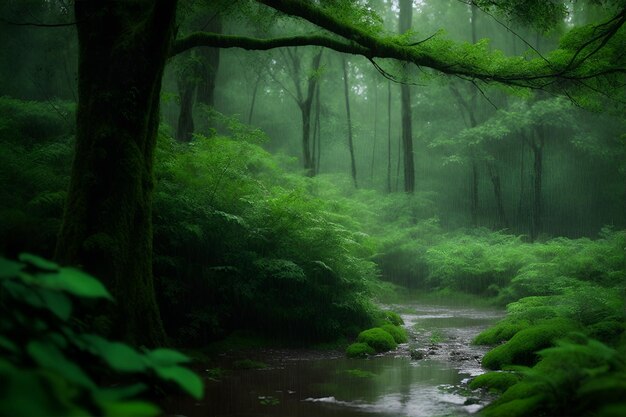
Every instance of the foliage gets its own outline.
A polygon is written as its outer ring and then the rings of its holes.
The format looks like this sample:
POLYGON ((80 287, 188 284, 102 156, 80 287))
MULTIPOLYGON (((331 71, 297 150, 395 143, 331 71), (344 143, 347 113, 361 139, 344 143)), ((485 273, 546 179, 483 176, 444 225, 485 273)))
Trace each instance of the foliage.
POLYGON ((626 392, 626 364, 624 360, 623 352, 580 334, 573 334, 570 338, 563 340, 553 347, 539 351, 541 361, 532 368, 520 368, 523 379, 510 387, 502 396, 484 410, 486 416, 505 416, 518 404, 525 404, 529 407, 524 410, 533 414, 580 416, 589 415, 610 415, 614 411, 624 407, 624 396, 626 392))
POLYGON ((478 376, 471 380, 469 384, 469 388, 472 389, 487 388, 488 390, 501 393, 505 391, 510 387, 520 381, 521 377, 515 373, 511 372, 497 371, 499 372, 489 372, 478 376))
POLYGON ((352 344, 347 347, 346 352, 347 357, 352 358, 364 358, 368 356, 376 353, 373 347, 366 343, 361 342, 357 342, 352 344))
POLYGON ((22 254, 17 262, 0 257, 0 308, 2 312, 0 323, 0 378, 3 382, 0 392, 1 410, 10 410, 13 416, 55 415, 156 416, 161 412, 153 403, 141 399, 154 384, 170 385, 196 398, 203 396, 203 383, 195 374, 180 365, 189 361, 185 355, 170 349, 159 349, 140 352, 125 344, 111 341, 82 330, 86 326, 74 317, 73 312, 95 302, 111 300, 110 294, 98 280, 77 269, 60 267, 54 263, 30 254, 22 254), (119 384, 113 388, 101 381, 113 381, 119 384))
POLYGON ((356 334, 358 330, 371 325, 375 310, 367 296, 369 284, 376 276, 376 266, 362 256, 369 252, 363 235, 344 225, 349 220, 334 213, 327 203, 308 194, 309 180, 285 172, 280 166, 280 158, 273 157, 253 142, 257 139, 231 119, 230 128, 236 140, 219 136, 208 138, 199 137, 188 147, 180 146, 164 136, 160 140, 157 190, 155 201, 155 271, 163 296, 160 301, 167 326, 178 339, 201 343, 223 336, 229 331, 242 327, 292 340, 330 340, 345 334, 356 334), (180 322, 190 323, 180 328, 180 322))
POLYGON ((372 329, 365 330, 360 333, 357 338, 357 342, 364 343, 368 345, 372 348, 377 352, 383 352, 395 349, 398 345, 391 334, 381 328, 370 328, 372 329))

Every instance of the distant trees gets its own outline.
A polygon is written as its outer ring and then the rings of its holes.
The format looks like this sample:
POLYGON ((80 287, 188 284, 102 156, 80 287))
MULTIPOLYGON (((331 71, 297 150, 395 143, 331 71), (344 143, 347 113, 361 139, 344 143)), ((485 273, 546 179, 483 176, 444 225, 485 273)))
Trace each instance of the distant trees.
MULTIPOLYGON (((596 90, 606 87, 625 71, 621 26, 624 22, 625 11, 602 26, 599 35, 584 30, 571 36, 561 49, 551 55, 548 63, 539 58, 527 61, 520 58, 508 59, 485 50, 484 46, 469 46, 438 38, 417 42, 383 33, 380 27, 352 2, 339 4, 345 9, 327 11, 325 4, 293 0, 260 0, 256 1, 287 15, 299 17, 335 35, 293 35, 270 38, 255 38, 207 32, 192 33, 175 41, 177 0, 140 0, 132 2, 74 2, 79 45, 77 132, 69 193, 57 249, 57 258, 64 263, 81 265, 94 275, 108 280, 108 286, 119 302, 111 317, 118 336, 138 344, 161 345, 165 339, 154 295, 152 279, 152 228, 151 221, 154 153, 158 126, 161 80, 167 58, 195 47, 259 49, 313 45, 362 56, 372 61, 383 58, 394 59, 453 75, 530 87, 560 89, 577 82, 596 90)), ((304 168, 311 174, 314 166, 309 146, 310 117, 317 76, 307 78, 306 92, 296 93, 302 108, 304 168)), ((411 144, 407 135, 405 145, 405 191, 414 191, 411 144)), ((314 55, 311 67, 314 73, 320 69, 321 50, 314 55)), ((292 49, 292 64, 300 64, 292 49)))

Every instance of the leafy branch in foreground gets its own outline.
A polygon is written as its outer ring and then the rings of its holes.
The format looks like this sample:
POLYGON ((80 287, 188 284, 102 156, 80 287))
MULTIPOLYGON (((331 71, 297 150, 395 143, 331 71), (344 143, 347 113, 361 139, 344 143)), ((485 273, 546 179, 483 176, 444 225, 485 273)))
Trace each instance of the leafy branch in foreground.
POLYGON ((189 362, 189 358, 175 350, 163 349, 138 351, 127 344, 110 341, 100 336, 82 331, 83 326, 71 313, 86 304, 113 299, 105 287, 96 279, 77 269, 60 267, 56 264, 30 254, 21 254, 18 262, 0 258, 0 308, 2 315, 0 321, 0 379, 2 383, 0 390, 0 415, 9 410, 12 416, 30 416, 39 415, 62 416, 93 415, 123 417, 157 416, 162 412, 153 402, 143 399, 157 384, 170 385, 198 399, 203 396, 203 384, 199 377, 179 364, 189 362))

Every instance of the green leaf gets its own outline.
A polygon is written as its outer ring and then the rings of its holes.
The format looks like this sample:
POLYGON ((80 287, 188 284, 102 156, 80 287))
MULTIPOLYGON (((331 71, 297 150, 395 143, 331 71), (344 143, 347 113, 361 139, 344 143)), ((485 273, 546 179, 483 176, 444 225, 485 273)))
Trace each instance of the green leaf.
POLYGON ((12 261, 2 257, 0 257, 0 279, 4 279, 18 276, 20 272, 24 267, 24 265, 17 262, 12 261))
POLYGON ((178 385, 183 390, 195 398, 200 400, 203 396, 204 388, 202 380, 193 372, 183 367, 174 366, 172 367, 156 367, 155 370, 159 377, 164 380, 172 381, 178 385))
POLYGON ((112 300, 113 298, 103 284, 95 278, 75 268, 61 268, 58 274, 42 274, 38 275, 38 283, 47 288, 61 290, 68 292, 79 297, 92 298, 106 298, 112 300))
POLYGON ((169 366, 176 365, 180 363, 185 363, 190 362, 190 358, 182 353, 175 350, 160 348, 147 352, 146 355, 147 359, 153 363, 158 366, 169 366))
POLYGON ((144 401, 126 401, 124 402, 120 402, 106 403, 102 404, 104 416, 117 417, 153 417, 161 414, 161 410, 154 404, 144 401))
POLYGON ((57 347, 51 344, 38 341, 33 341, 27 344, 27 351, 33 360, 40 366, 55 372, 66 379, 79 385, 90 388, 94 388, 95 384, 93 382, 76 363, 69 361, 57 347))
POLYGON ((58 271, 59 267, 56 263, 49 261, 35 255, 27 253, 21 253, 18 258, 20 261, 28 263, 42 270, 51 271, 58 271))
POLYGON ((148 388, 146 384, 141 383, 137 383, 129 386, 110 388, 105 388, 98 390, 95 394, 97 401, 101 403, 118 401, 134 397, 145 391, 148 388))
POLYGON ((144 356, 131 347, 122 343, 109 341, 99 336, 86 334, 81 337, 91 347, 91 351, 101 357, 113 370, 121 372, 142 372, 147 368, 144 356))
POLYGON ((40 289, 36 292, 38 292, 42 299, 43 305, 55 314, 60 320, 66 321, 70 318, 72 310, 72 303, 68 297, 65 294, 44 289, 40 289))

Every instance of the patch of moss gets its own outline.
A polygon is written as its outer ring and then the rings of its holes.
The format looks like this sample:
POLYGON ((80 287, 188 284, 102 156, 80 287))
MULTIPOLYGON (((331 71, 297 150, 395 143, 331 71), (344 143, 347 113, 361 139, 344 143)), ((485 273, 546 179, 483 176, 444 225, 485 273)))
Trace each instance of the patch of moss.
POLYGON ((500 343, 500 342, 509 340, 520 331, 529 327, 530 323, 526 321, 520 321, 512 322, 506 319, 501 321, 494 326, 487 329, 474 338, 473 343, 479 345, 492 345, 500 343))
POLYGON ((395 349, 397 345, 394 339, 391 334, 381 328, 372 328, 362 332, 358 335, 357 342, 365 343, 375 350, 377 352, 383 352, 395 349))
POLYGON ((364 358, 368 356, 376 353, 374 349, 365 343, 356 343, 349 345, 346 351, 347 357, 352 358, 364 358))
POLYGON ((565 319, 552 319, 531 327, 522 330, 516 333, 508 342, 493 349, 484 356, 482 362, 483 366, 489 369, 502 369, 503 366, 511 364, 522 365, 534 365, 538 360, 537 351, 553 345, 555 340, 576 329, 576 325, 573 321, 565 319))
POLYGON ((508 372, 489 372, 475 377, 469 384, 469 388, 472 389, 486 388, 490 391, 502 393, 510 387, 520 381, 520 376, 514 373, 508 372))
POLYGON ((380 327, 392 336, 395 342, 399 344, 402 343, 406 343, 408 340, 408 336, 406 331, 404 328, 391 324, 386 324, 380 327))
POLYGON ((400 315, 395 312, 391 311, 386 311, 384 312, 385 316, 385 319, 393 325, 396 326, 400 326, 404 324, 404 322, 400 315))
POLYGON ((480 414, 484 417, 524 417, 538 415, 537 412, 543 400, 543 396, 539 395, 535 395, 527 398, 519 398, 509 401, 500 403, 500 402, 493 403, 482 410, 480 414))

